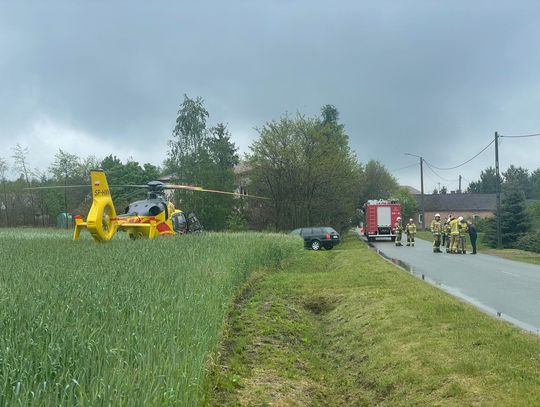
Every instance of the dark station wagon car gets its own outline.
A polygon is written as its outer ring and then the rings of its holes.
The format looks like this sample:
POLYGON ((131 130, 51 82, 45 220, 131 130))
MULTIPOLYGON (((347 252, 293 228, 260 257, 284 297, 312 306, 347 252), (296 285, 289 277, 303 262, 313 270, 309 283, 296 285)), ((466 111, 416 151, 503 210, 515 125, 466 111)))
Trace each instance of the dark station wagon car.
POLYGON ((307 227, 293 230, 288 234, 293 235, 297 235, 303 237, 304 241, 304 245, 306 248, 310 248, 314 250, 318 250, 322 247, 330 251, 335 245, 340 243, 340 237, 337 231, 331 227, 307 227))

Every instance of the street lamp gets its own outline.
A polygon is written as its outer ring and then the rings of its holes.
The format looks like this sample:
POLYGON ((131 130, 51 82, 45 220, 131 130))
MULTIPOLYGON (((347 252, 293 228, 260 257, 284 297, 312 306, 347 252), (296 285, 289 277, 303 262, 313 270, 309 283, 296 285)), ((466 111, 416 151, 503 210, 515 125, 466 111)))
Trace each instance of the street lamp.
POLYGON ((416 157, 420 159, 420 166, 421 186, 421 202, 420 207, 421 205, 422 221, 422 229, 425 230, 425 219, 424 198, 424 193, 423 172, 423 157, 421 156, 409 153, 403 153, 406 155, 416 157))

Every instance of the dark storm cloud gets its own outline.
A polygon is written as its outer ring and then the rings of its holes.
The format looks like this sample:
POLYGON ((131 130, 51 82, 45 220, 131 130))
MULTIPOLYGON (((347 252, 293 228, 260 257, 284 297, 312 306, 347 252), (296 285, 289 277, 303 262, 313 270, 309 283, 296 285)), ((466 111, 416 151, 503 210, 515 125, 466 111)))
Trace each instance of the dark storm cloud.
MULTIPOLYGON (((533 2, 516 2, 350 1, 307 1, 159 2, 4 2, 0 16, 0 118, 0 136, 3 146, 44 134, 48 138, 51 158, 56 138, 71 143, 79 137, 89 143, 95 142, 120 154, 127 152, 142 161, 160 162, 164 158, 177 107, 184 93, 205 98, 212 122, 226 121, 244 151, 257 133, 252 129, 288 111, 317 115, 321 106, 329 102, 337 107, 351 137, 351 144, 362 161, 377 158, 393 170, 415 161, 402 152, 420 154, 441 166, 450 166, 469 158, 491 140, 494 132, 527 132, 540 129, 540 118, 537 113, 540 83, 537 72, 540 59, 539 7, 533 2), (71 135, 62 137, 63 129, 71 135)), ((475 179, 481 169, 492 163, 492 152, 488 151, 462 172, 475 179)), ((517 162, 528 149, 507 143, 506 158, 517 162)), ((404 183, 418 183, 415 168, 396 173, 404 183)), ((444 181, 432 174, 431 185, 444 181)), ((455 179, 458 173, 443 173, 447 179, 455 179)), ((39 163, 45 168, 50 158, 39 163)), ((535 169, 534 162, 522 162, 535 169)), ((2 148, 0 156, 10 155, 2 148)))

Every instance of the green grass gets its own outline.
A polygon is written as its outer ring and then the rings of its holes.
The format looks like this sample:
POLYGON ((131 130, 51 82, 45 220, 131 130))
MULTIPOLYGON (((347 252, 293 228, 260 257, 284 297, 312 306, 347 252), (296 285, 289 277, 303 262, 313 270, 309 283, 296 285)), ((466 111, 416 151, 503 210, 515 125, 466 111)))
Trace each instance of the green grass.
POLYGON ((68 232, 50 230, 0 230, 2 265, 0 273, 0 405, 56 406, 61 405, 175 405, 188 406, 201 404, 205 398, 209 358, 214 351, 232 300, 253 271, 265 266, 274 268, 293 251, 301 251, 299 242, 287 236, 255 234, 208 234, 165 239, 131 241, 120 238, 104 244, 97 244, 87 238, 73 243, 68 232))
MULTIPOLYGON (((505 258, 511 260, 535 264, 540 264, 540 253, 530 252, 518 249, 496 249, 486 246, 483 242, 485 233, 478 233, 477 250, 480 252, 505 258)), ((417 237, 425 240, 432 241, 432 234, 428 231, 418 231, 417 237)), ((467 250, 471 251, 470 241, 471 240, 467 239, 467 250)))
POLYGON ((291 259, 281 272, 254 276, 233 311, 221 343, 220 357, 215 363, 211 382, 213 389, 210 404, 236 406, 280 405, 295 406, 318 405, 380 405, 384 406, 439 405, 459 406, 464 405, 540 405, 540 338, 522 332, 506 323, 492 318, 401 271, 369 250, 365 244, 349 238, 344 244, 329 252, 306 251, 291 259))

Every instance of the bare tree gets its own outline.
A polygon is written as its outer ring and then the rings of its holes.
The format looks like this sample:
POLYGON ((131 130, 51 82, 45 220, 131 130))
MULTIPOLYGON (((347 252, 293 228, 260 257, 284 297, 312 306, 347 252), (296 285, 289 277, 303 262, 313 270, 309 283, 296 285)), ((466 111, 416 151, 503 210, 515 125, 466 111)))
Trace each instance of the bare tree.
POLYGON ((2 182, 4 199, 0 204, 0 210, 4 212, 5 220, 5 224, 7 227, 9 222, 8 207, 8 201, 6 189, 6 173, 8 169, 8 164, 6 159, 0 157, 0 179, 2 182))
MULTIPOLYGON (((34 175, 30 168, 27 159, 29 151, 27 147, 22 147, 18 142, 13 149, 13 153, 12 157, 14 161, 13 169, 23 176, 28 188, 31 187, 30 178, 34 175)), ((30 204, 32 212, 32 223, 34 223, 35 217, 34 198, 32 193, 29 193, 30 199, 30 204)))

